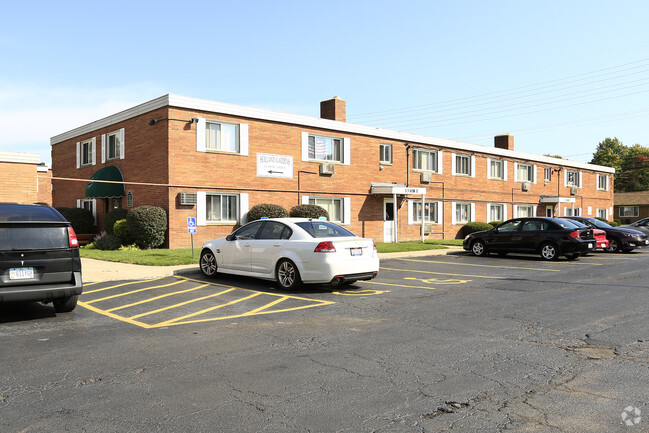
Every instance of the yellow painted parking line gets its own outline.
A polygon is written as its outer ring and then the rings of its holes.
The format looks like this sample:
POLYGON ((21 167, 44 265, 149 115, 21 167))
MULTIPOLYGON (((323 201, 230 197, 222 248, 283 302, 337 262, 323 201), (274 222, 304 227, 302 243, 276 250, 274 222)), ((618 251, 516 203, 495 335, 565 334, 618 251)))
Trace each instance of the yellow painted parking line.
MULTIPOLYGON (((176 304, 171 305, 166 307, 132 316, 129 319, 133 319, 159 313, 160 312, 169 310, 175 308, 190 304, 196 302, 211 298, 216 297, 229 292, 237 289, 233 287, 232 288, 224 290, 218 293, 204 296, 199 298, 192 299, 187 301, 176 304)), ((112 310, 105 310, 108 311, 114 311, 112 310)))
MULTIPOLYGON (((106 287, 99 289, 88 291, 84 291, 84 294, 90 294, 99 292, 109 290, 120 287, 141 283, 145 283, 162 279, 164 277, 149 280, 145 280, 131 281, 111 286, 106 287)), ((96 283, 89 283, 92 284, 98 284, 96 283)))
POLYGON ((163 322, 158 324, 158 326, 166 326, 185 319, 203 314, 212 311, 231 305, 233 305, 246 300, 251 299, 262 294, 262 292, 258 292, 250 295, 246 297, 231 301, 218 305, 205 309, 176 318, 163 322))
POLYGON ((140 289, 135 290, 128 292, 121 293, 116 295, 109 296, 102 298, 86 302, 89 303, 95 303, 107 300, 125 296, 158 288, 167 287, 178 284, 182 283, 182 281, 177 281, 172 283, 155 286, 151 286, 140 289))
POLYGON ((203 285, 184 290, 170 293, 158 296, 152 298, 148 298, 134 303, 116 307, 111 309, 103 310, 109 312, 125 309, 134 306, 143 304, 157 300, 176 295, 186 293, 200 289, 207 286, 208 284, 203 285))
POLYGON ((373 284, 389 286, 396 287, 417 288, 430 290, 434 290, 438 289, 434 287, 419 286, 407 285, 391 283, 382 283, 378 282, 371 280, 373 281, 364 281, 364 283, 369 284, 373 284))
POLYGON ((418 270, 402 269, 380 267, 380 269, 386 270, 406 272, 431 274, 451 276, 468 277, 478 278, 495 279, 509 279, 508 277, 490 276, 477 275, 463 274, 456 274, 444 272, 438 272, 418 270))
POLYGON ((141 322, 129 319, 118 315, 113 313, 107 312, 81 301, 78 301, 78 305, 100 314, 104 315, 111 318, 131 324, 144 328, 153 328, 157 325, 151 325, 141 322))
MULTIPOLYGON (((432 263, 448 265, 467 266, 478 267, 497 268, 501 269, 504 267, 501 265, 483 265, 479 264, 459 263, 454 263, 442 261, 421 260, 415 259, 397 258, 396 260, 410 261, 415 262, 432 263)), ((541 271, 552 272, 561 272, 561 270, 553 269, 536 268, 532 268, 516 266, 506 266, 507 269, 535 270, 541 271)))

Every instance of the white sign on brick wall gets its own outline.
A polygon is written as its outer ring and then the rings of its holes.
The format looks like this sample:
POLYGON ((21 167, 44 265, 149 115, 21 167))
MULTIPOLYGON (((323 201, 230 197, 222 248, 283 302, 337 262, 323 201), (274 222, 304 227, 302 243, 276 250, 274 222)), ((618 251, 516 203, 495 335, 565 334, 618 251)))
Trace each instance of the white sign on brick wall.
POLYGON ((289 155, 279 155, 273 154, 257 153, 257 177, 293 178, 293 157, 289 155))

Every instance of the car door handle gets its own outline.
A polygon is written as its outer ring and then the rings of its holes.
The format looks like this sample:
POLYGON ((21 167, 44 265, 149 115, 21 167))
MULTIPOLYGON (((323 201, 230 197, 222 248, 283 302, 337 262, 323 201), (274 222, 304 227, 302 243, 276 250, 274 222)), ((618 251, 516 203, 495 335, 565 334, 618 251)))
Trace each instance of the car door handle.
POLYGON ((272 245, 275 247, 281 247, 282 245, 282 243, 276 243, 272 245))

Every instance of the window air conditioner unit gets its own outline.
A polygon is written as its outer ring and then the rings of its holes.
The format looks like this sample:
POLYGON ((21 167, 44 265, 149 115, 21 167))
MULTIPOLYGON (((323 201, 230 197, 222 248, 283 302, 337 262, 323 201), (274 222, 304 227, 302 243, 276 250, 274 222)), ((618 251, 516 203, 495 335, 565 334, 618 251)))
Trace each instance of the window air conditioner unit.
POLYGON ((420 176, 420 182, 423 183, 428 183, 432 182, 432 173, 430 172, 422 172, 420 176))
POLYGON ((319 173, 322 175, 333 175, 335 171, 335 164, 331 163, 321 163, 319 169, 319 173))
POLYGON ((572 195, 576 195, 578 190, 576 186, 571 186, 570 189, 570 194, 572 195))
POLYGON ((197 204, 197 194, 195 193, 185 193, 181 192, 180 195, 180 205, 192 205, 192 206, 197 204))
POLYGON ((432 224, 424 224, 424 232, 425 234, 429 234, 432 233, 432 224))
POLYGON ((522 183, 522 191, 529 191, 530 189, 530 182, 526 182, 528 181, 522 183))

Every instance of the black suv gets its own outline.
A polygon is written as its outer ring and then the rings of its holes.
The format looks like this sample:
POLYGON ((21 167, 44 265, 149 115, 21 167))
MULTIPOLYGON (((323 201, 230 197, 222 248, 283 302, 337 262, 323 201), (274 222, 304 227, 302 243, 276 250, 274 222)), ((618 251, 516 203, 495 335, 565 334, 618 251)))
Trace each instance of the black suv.
POLYGON ((573 217, 560 217, 566 219, 579 221, 593 228, 597 228, 605 231, 607 239, 609 240, 609 248, 605 251, 612 252, 630 252, 636 248, 640 248, 649 245, 649 240, 645 234, 640 231, 629 228, 619 227, 614 227, 598 219, 590 217, 575 216, 573 217))
POLYGON ((56 312, 68 312, 73 310, 82 291, 81 264, 77 237, 69 222, 54 208, 45 204, 36 204, 0 203, 0 303, 38 301, 46 303, 53 302, 56 312))

